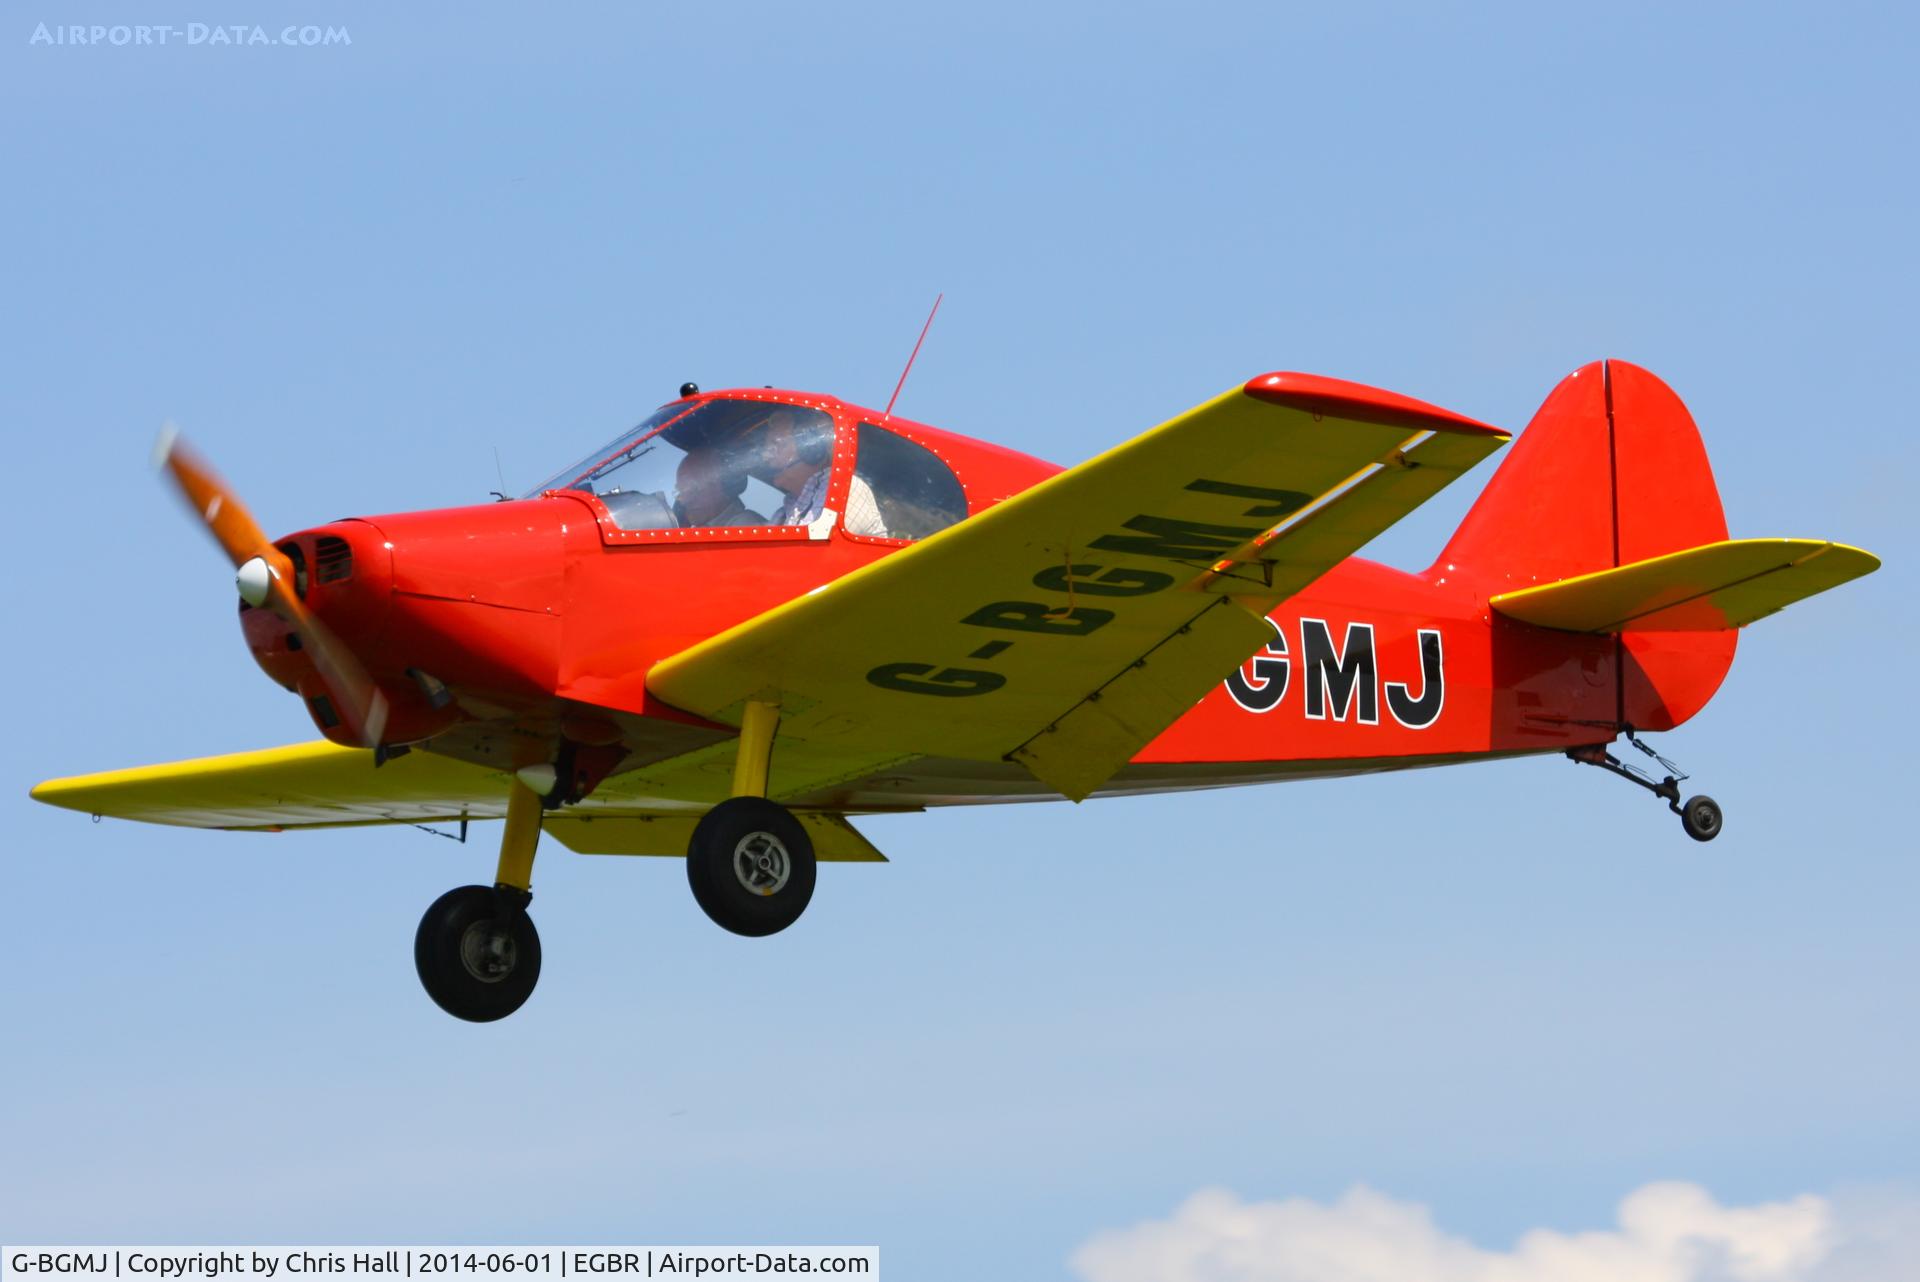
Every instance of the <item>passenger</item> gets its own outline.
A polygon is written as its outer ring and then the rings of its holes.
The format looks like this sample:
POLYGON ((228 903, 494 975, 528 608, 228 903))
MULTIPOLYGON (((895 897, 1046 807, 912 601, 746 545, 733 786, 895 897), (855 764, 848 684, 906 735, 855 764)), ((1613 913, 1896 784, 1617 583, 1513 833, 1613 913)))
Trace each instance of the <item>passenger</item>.
MULTIPOLYGON (((787 497, 772 523, 779 525, 810 525, 822 515, 831 473, 833 437, 832 426, 816 421, 801 425, 792 410, 778 408, 769 415, 759 443, 760 472, 787 497)), ((843 526, 848 533, 877 537, 889 536, 874 495, 863 479, 851 477, 843 526)))
POLYGON ((748 479, 746 471, 713 446, 700 446, 690 450, 677 467, 675 511, 683 527, 764 526, 770 524, 763 515, 745 507, 741 498, 748 479))

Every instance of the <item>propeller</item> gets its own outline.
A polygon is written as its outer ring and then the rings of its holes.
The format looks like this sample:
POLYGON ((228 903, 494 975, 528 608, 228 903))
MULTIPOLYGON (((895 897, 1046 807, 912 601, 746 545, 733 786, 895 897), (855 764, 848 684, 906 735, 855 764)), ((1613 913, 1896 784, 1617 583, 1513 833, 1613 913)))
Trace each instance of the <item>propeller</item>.
POLYGON ((386 727, 388 702, 361 662, 297 595, 291 558, 272 544, 236 495, 205 459, 168 423, 155 446, 155 463, 170 475, 185 500, 234 563, 239 594, 252 606, 270 608, 299 633, 333 704, 350 737, 366 748, 377 746, 386 727))

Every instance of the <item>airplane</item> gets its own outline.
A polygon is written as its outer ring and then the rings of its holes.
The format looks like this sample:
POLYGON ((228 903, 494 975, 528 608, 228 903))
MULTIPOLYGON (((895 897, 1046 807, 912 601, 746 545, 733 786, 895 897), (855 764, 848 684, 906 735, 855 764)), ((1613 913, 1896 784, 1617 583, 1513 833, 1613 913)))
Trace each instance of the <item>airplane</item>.
POLYGON ((1730 538, 1700 433, 1677 394, 1642 367, 1604 359, 1557 384, 1430 568, 1409 574, 1355 556, 1361 547, 1508 441, 1508 432, 1410 397, 1326 376, 1266 372, 1072 469, 824 395, 760 387, 704 392, 693 384, 630 430, 513 500, 341 520, 270 540, 202 456, 168 433, 159 461, 235 566, 240 630, 258 666, 303 702, 319 741, 43 782, 35 799, 97 816, 252 832, 354 825, 504 822, 493 882, 452 889, 426 910, 415 937, 416 970, 429 997, 451 1016, 482 1023, 512 1014, 534 991, 542 950, 528 907, 542 834, 579 853, 683 856, 694 901, 720 927, 765 937, 793 925, 814 894, 818 861, 883 862, 850 818, 954 805, 1092 798, 1339 776, 1553 752, 1615 773, 1663 799, 1696 841, 1719 835, 1723 814, 1710 796, 1681 797, 1682 772, 1639 736, 1678 727, 1705 706, 1730 668, 1740 626, 1878 568, 1872 554, 1828 540, 1730 538), (1622 738, 1650 760, 1616 757, 1622 738))

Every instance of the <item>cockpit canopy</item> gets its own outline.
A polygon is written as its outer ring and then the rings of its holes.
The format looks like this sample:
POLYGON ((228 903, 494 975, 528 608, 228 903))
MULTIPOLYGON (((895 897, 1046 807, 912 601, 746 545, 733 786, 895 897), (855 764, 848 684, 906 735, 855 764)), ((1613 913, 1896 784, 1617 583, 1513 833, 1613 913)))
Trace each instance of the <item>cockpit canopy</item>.
MULTIPOLYGON (((619 438, 542 482, 525 497, 567 488, 596 496, 620 531, 733 528, 771 533, 812 526, 818 538, 835 516, 827 507, 835 476, 836 425, 833 416, 817 408, 780 401, 725 397, 666 405, 619 438)), ((950 469, 930 449, 884 428, 860 422, 855 438, 853 474, 846 479, 840 526, 846 533, 872 538, 909 539, 923 537, 967 516, 966 495, 950 469)))
POLYGON ((752 400, 715 399, 694 404, 676 403, 663 407, 620 438, 538 485, 527 497, 552 489, 572 489, 599 496, 617 526, 627 530, 734 527, 766 527, 807 523, 776 482, 807 461, 823 474, 831 465, 834 435, 833 418, 818 409, 752 400))

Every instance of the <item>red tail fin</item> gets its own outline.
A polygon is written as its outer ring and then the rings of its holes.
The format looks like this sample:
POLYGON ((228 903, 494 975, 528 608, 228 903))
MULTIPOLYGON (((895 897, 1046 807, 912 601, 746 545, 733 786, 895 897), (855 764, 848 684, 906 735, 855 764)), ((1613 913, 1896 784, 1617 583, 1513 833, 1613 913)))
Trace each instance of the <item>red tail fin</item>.
MULTIPOLYGON (((1699 432, 1683 403, 1666 384, 1642 368, 1618 360, 1592 363, 1567 376, 1548 396, 1428 575, 1467 585, 1480 597, 1561 579, 1727 539, 1724 514, 1699 432)), ((1638 633, 1628 630, 1621 639, 1618 721, 1647 729, 1667 729, 1693 715, 1717 689, 1732 661, 1735 633, 1638 633)))

